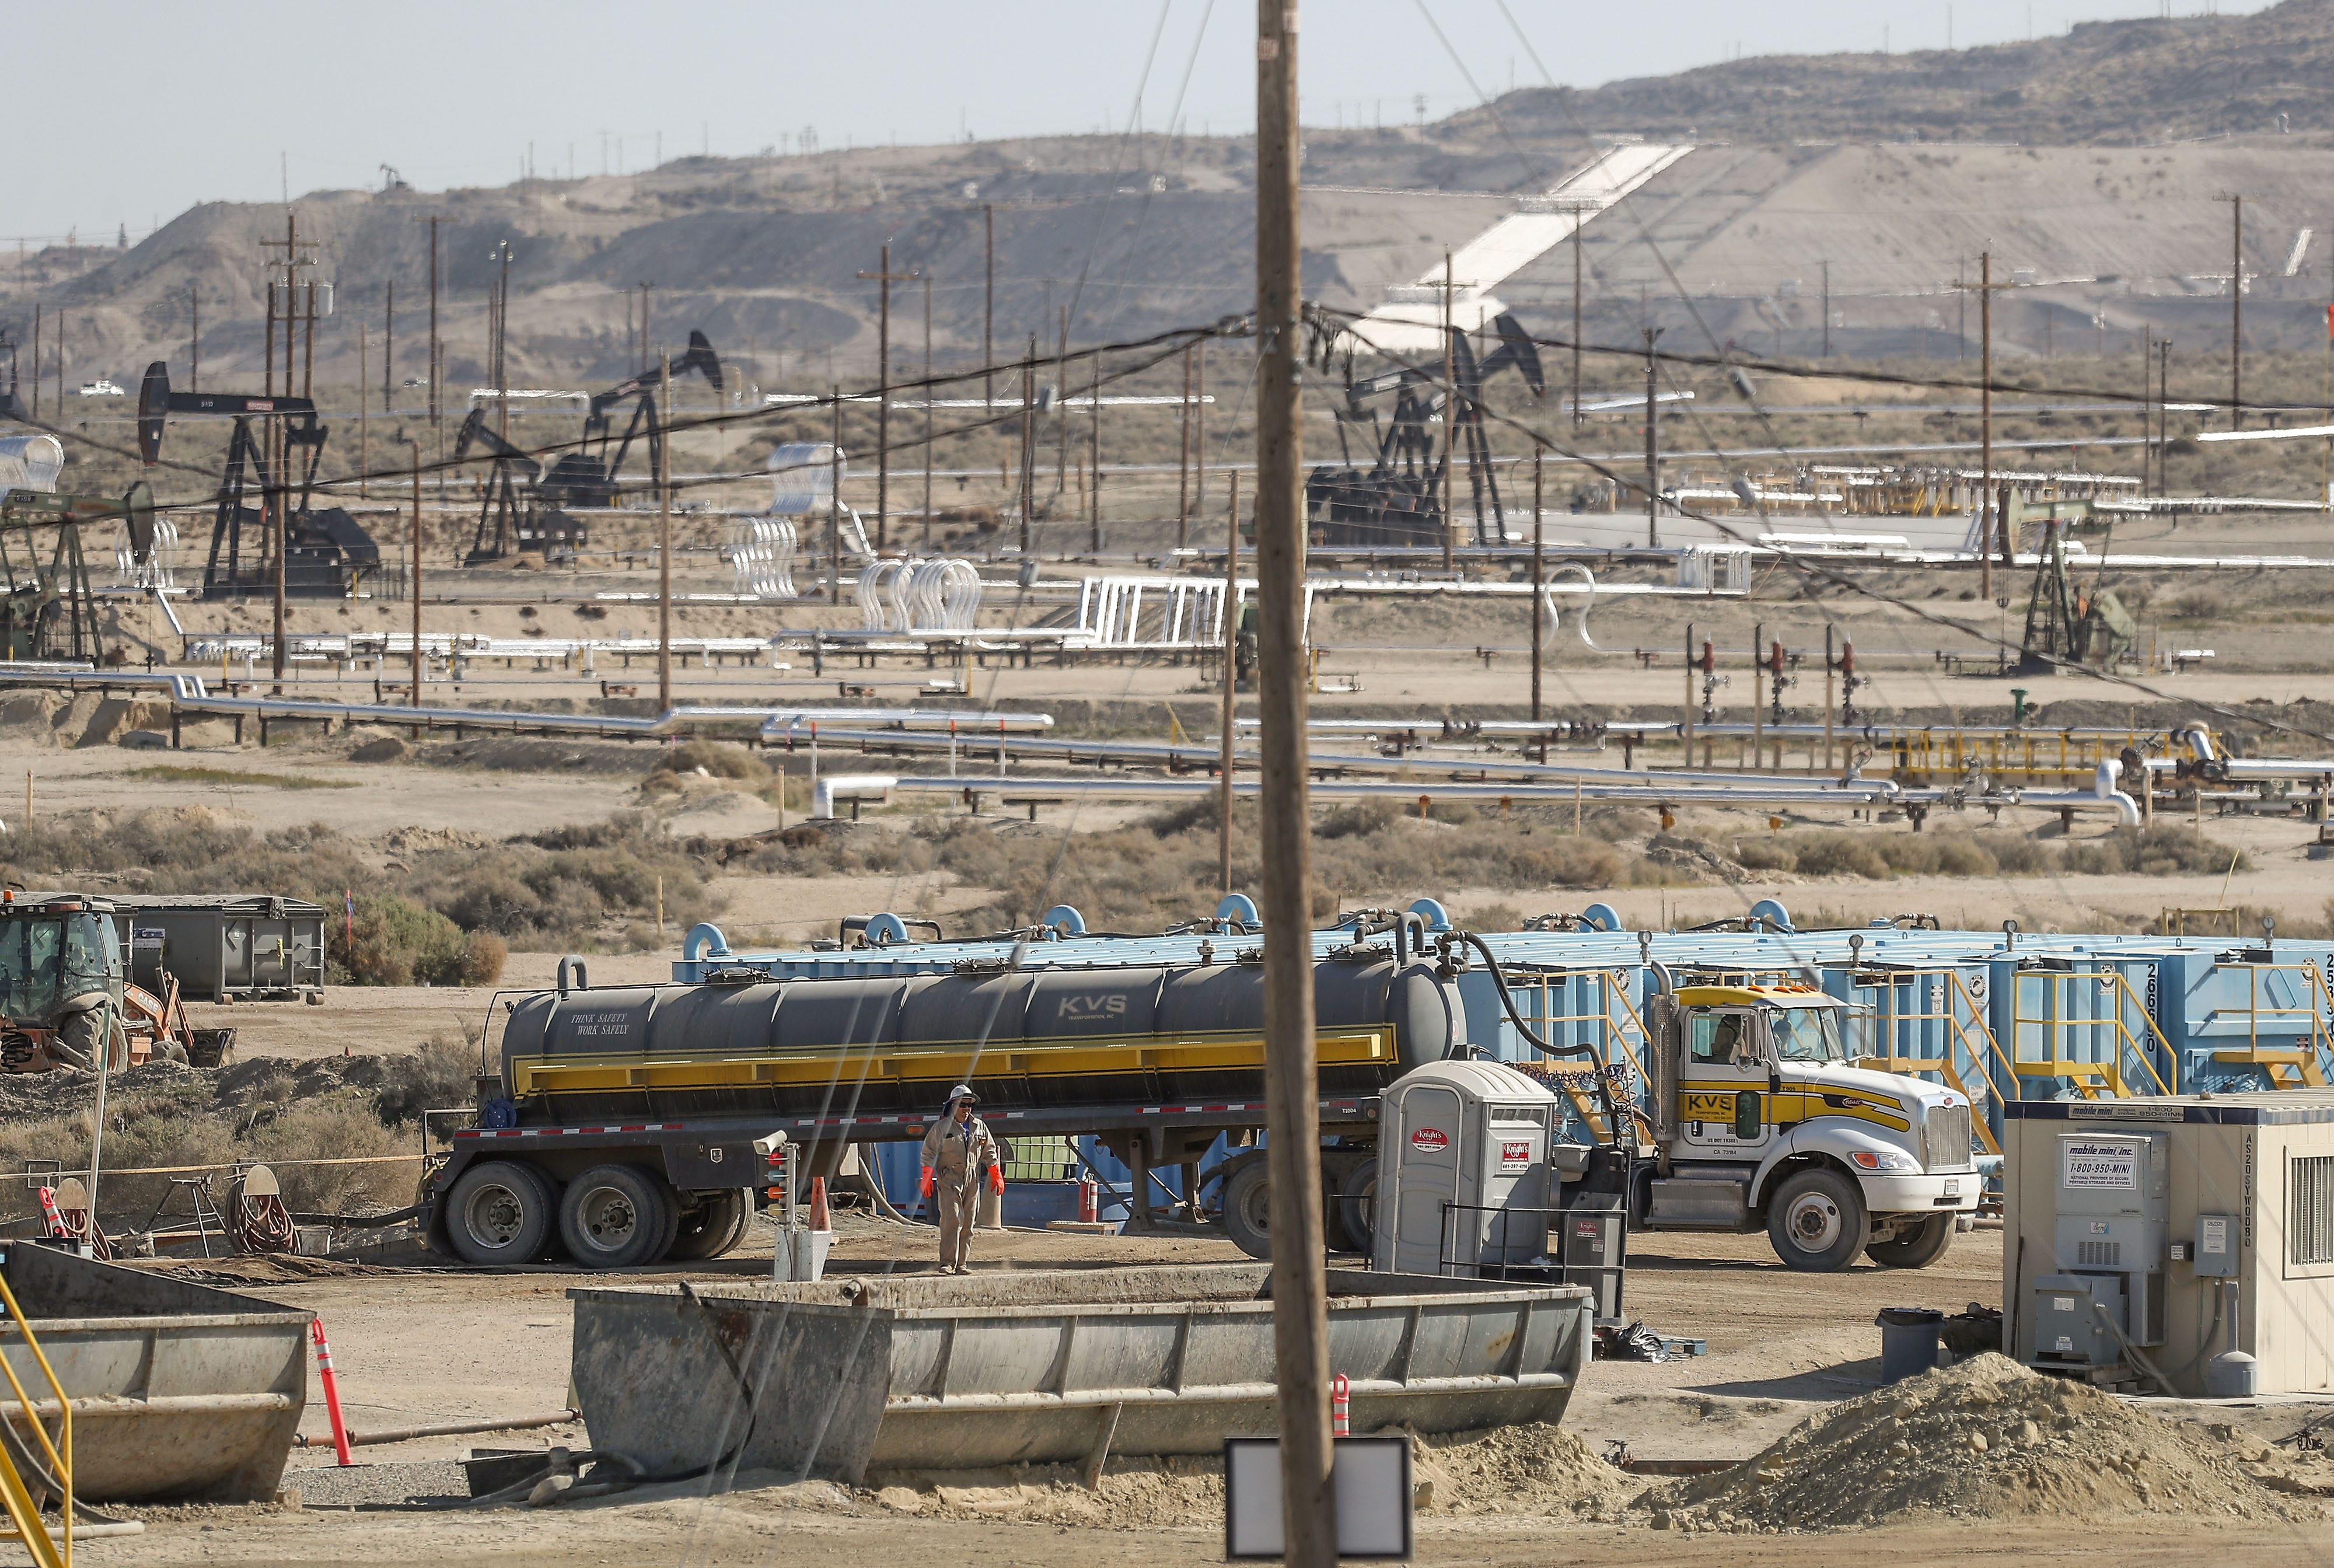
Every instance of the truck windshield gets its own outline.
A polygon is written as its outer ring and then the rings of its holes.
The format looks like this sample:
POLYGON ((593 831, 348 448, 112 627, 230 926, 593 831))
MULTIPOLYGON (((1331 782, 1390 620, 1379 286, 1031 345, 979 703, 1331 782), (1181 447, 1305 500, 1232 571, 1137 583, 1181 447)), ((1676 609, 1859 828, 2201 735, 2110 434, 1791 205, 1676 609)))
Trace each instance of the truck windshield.
POLYGON ((64 1002, 95 990, 104 990, 119 1003, 123 994, 118 938, 111 920, 101 915, 83 913, 68 916, 64 923, 64 956, 59 998, 64 1002))
POLYGON ((0 922, 0 1011, 12 1022, 45 1026, 55 1011, 59 999, 59 962, 64 923, 54 919, 21 918, 0 922))
POLYGON ((1809 1062, 1846 1061, 1836 1011, 1829 1009, 1785 1009, 1770 1013, 1770 1031, 1778 1055, 1782 1060, 1809 1062))

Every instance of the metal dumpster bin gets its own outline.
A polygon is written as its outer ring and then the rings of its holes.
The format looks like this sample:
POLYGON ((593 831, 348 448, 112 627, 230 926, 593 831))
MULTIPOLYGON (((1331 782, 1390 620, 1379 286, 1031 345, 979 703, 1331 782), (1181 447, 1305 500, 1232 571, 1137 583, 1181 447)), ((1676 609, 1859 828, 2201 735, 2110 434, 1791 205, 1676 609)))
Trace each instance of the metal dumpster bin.
POLYGON ((305 900, 263 895, 121 897, 114 902, 128 914, 124 939, 133 982, 159 994, 167 974, 178 978, 182 997, 188 1001, 293 999, 321 993, 324 983, 326 909, 305 900))
MULTIPOLYGON (((869 1471, 957 1470, 1018 1463, 1094 1463, 1103 1455, 1215 1454, 1227 1435, 1277 1429, 1268 1264, 1201 1268, 1019 1272, 966 1278, 830 1279, 819 1284, 576 1289, 573 1375, 593 1448, 617 1452, 653 1475, 676 1475, 712 1464, 862 1483, 869 1471)), ((1329 1367, 1349 1378, 1355 1430, 1401 1422, 1426 1434, 1560 1419, 1593 1341, 1587 1289, 1330 1270, 1329 1367)))
MULTIPOLYGON (((0 1247, 0 1266, 73 1408, 74 1494, 93 1503, 151 1500, 273 1501, 304 1407, 309 1312, 115 1265, 92 1262, 58 1249, 19 1241, 0 1247)), ((48 1418, 55 1414, 37 1364, 13 1323, 0 1312, 0 1352, 48 1418)), ((0 1414, 31 1442, 22 1409, 0 1383, 0 1414)))

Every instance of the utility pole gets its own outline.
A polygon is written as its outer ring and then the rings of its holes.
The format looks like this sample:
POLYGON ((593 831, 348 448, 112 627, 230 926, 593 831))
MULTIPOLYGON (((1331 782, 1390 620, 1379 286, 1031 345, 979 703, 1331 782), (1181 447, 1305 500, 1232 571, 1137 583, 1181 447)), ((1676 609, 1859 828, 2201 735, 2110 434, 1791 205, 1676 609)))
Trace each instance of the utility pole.
POLYGON ((661 362, 659 406, 655 415, 658 497, 659 500, 659 713, 669 712, 672 707, 671 672, 672 549, 670 465, 671 454, 670 413, 671 392, 670 355, 661 362))
POLYGON ((1644 461, 1648 548, 1659 548, 1658 505, 1659 501, 1659 466, 1657 424, 1657 371, 1654 351, 1663 328, 1647 327, 1643 329, 1645 349, 1644 461))
POLYGON ((1067 462, 1069 438, 1066 407, 1066 343, 1070 307, 1065 303, 1059 306, 1059 323, 1057 334, 1056 373, 1052 409, 1056 421, 1057 449, 1056 497, 1066 495, 1067 486, 1067 462))
POLYGON ((1455 520, 1452 496, 1453 463, 1458 415, 1452 334, 1453 279, 1452 253, 1446 249, 1442 305, 1442 373, 1441 386, 1443 450, 1439 488, 1442 517, 1442 567, 1446 573, 1453 570, 1455 520))
POLYGON ((2232 267, 2230 282, 2232 306, 2231 354, 2231 430, 2243 428, 2242 392, 2242 307, 2243 290, 2242 227, 2242 194, 2232 193, 2214 198, 2231 203, 2233 213, 2232 267))
POLYGON ((30 412, 34 424, 40 421, 40 392, 42 374, 42 307, 36 300, 33 338, 32 377, 32 401, 30 412))
POLYGON ((412 220, 429 225, 429 319, 427 353, 428 420, 442 454, 442 435, 440 431, 440 387, 441 376, 439 313, 439 229, 444 220, 441 215, 430 215, 412 220))
MULTIPOLYGON (((284 431, 275 429, 275 450, 267 491, 268 537, 273 549, 272 678, 274 693, 281 695, 286 670, 286 577, 292 453, 284 431)), ((276 282, 272 276, 268 282, 269 367, 268 386, 273 389, 273 327, 280 318, 284 330, 284 396, 294 396, 293 363, 298 313, 294 290, 298 268, 310 264, 300 254, 314 246, 297 237, 296 213, 287 211, 285 240, 261 242, 264 249, 281 246, 285 253, 281 262, 269 264, 282 268, 282 311, 276 309, 276 282)), ((60 315, 59 331, 62 354, 63 319, 60 315)), ((313 283, 309 301, 313 315, 313 283)))
POLYGON ((2152 324, 2144 324, 2141 368, 2143 387, 2142 411, 2142 493, 2144 497, 2152 493, 2155 464, 2154 440, 2154 353, 2152 324))
POLYGON ((892 273, 889 261, 889 243, 881 245, 878 272, 872 274, 862 271, 856 275, 860 279, 879 282, 878 405, 876 529, 874 546, 879 554, 887 547, 890 385, 890 288, 893 281, 913 281, 921 275, 916 271, 897 275, 892 273))
POLYGON ((421 468, 420 444, 418 439, 408 438, 411 466, 410 566, 411 614, 411 645, 410 664, 410 706, 421 706, 424 659, 422 643, 422 568, 421 468))
POLYGON ((1574 208, 1575 225, 1572 235, 1573 268, 1571 386, 1574 427, 1577 430, 1584 423, 1582 374, 1584 264, 1582 232, 1590 208, 1584 207, 1574 208))
POLYGON ((839 605, 843 555, 841 528, 842 504, 840 493, 843 460, 843 402, 838 383, 831 383, 832 430, 830 451, 830 502, 831 605, 839 605))
POLYGON ((1202 338, 1196 346, 1191 410, 1193 438, 1193 484, 1192 504, 1196 512, 1203 516, 1206 510, 1206 477, 1208 470, 1206 449, 1206 409, 1205 377, 1209 341, 1202 338))
POLYGON ((641 296, 638 322, 640 367, 644 373, 651 364, 650 295, 653 284, 644 280, 638 285, 641 296))
POLYGON ((1019 549, 1025 566, 1029 558, 1032 540, 1032 515, 1034 508, 1035 404, 1034 370, 1037 348, 1034 333, 1029 337, 1022 373, 1019 453, 1020 519, 1019 549))
POLYGON ((1187 344, 1182 356, 1182 396, 1179 410, 1179 473, 1176 546, 1179 552, 1187 547, 1191 504, 1190 483, 1191 479, 1193 345, 1187 344))
POLYGON ((924 328, 923 447, 923 480, 921 547, 925 554, 931 553, 933 516, 932 491, 933 468, 933 405, 936 396, 933 376, 932 336, 932 281, 929 273, 922 273, 924 328))
POLYGON ((393 280, 384 284, 384 338, 382 397, 385 416, 391 414, 395 408, 394 389, 394 288, 393 280))
POLYGON ((1230 502, 1221 615, 1221 684, 1220 730, 1220 816, 1219 835, 1220 893, 1231 893, 1231 837, 1234 795, 1235 687, 1238 645, 1239 474, 1236 469, 1230 476, 1230 502))
POLYGON ((2158 342, 2157 350, 2159 363, 2159 394, 2157 403, 2157 492, 2159 496, 2168 495, 2168 363, 2174 340, 2168 337, 2158 342))
POLYGON ((497 247, 500 269, 496 291, 493 318, 493 376, 498 404, 498 436, 506 440, 509 433, 509 394, 507 367, 508 272, 512 250, 511 241, 505 239, 497 247))
POLYGON ((1828 359, 1831 355, 1831 313, 1829 304, 1828 264, 1827 259, 1821 262, 1822 358, 1828 359))
POLYGON ((191 329, 189 391, 199 391, 200 341, 199 302, 198 287, 190 286, 189 293, 191 329))
POLYGON ((994 206, 986 202, 983 206, 985 237, 984 317, 982 346, 984 414, 994 413, 993 373, 989 368, 994 363, 993 335, 995 295, 994 206))
POLYGON ((1307 760, 1307 661, 1301 610, 1306 552, 1303 502, 1297 9, 1285 0, 1257 0, 1257 530, 1259 610, 1258 706, 1261 721, 1260 800, 1268 1138, 1274 1244, 1271 1274, 1286 1564, 1292 1568, 1334 1568, 1336 1553, 1328 1412, 1324 1222, 1321 1194, 1307 760))
POLYGON ((360 454, 358 494, 362 498, 369 495, 369 333, 360 327, 359 341, 360 454))
POLYGON ((1543 447, 1536 440, 1533 456, 1533 493, 1534 508, 1531 635, 1531 719, 1535 723, 1542 719, 1542 673, 1545 634, 1544 621, 1545 560, 1543 515, 1543 447))
POLYGON ((1991 317, 1992 286, 1989 249, 1981 255, 1981 293, 1982 467, 1980 547, 1981 553, 1981 598, 1992 598, 1992 557, 1997 520, 1992 475, 1992 370, 1991 317))
POLYGON ((1089 442, 1088 464, 1091 476, 1091 485, 1089 493, 1091 548, 1097 560, 1103 549, 1103 537, 1101 517, 1101 493, 1102 484, 1100 419, 1101 396, 1100 373, 1101 360, 1098 353, 1091 363, 1089 442))

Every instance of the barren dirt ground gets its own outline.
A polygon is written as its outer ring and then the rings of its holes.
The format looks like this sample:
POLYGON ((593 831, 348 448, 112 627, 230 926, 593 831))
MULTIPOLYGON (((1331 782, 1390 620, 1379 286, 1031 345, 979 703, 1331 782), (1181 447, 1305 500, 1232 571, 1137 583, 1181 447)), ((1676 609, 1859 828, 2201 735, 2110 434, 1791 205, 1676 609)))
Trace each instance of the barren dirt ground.
MULTIPOLYGON (((714 1499, 677 1485, 553 1511, 423 1512, 403 1507, 173 1510, 149 1514, 145 1536, 88 1542, 90 1562, 124 1564, 386 1563, 427 1558, 511 1563, 795 1561, 873 1563, 932 1553, 973 1563, 1075 1563, 1104 1556, 1139 1566, 1220 1560, 1220 1537, 1209 1528, 1094 1529, 904 1516, 871 1504, 844 1506, 819 1488, 749 1490, 714 1499)), ((1641 1458, 1746 1458, 1815 1409, 1876 1387, 1880 1306, 1999 1304, 2000 1233, 1965 1235, 1936 1267, 1913 1275, 1865 1267, 1827 1279, 1791 1274, 1754 1238, 1658 1238, 1642 1243, 1632 1261, 1627 1308, 1664 1332, 1708 1338, 1709 1355, 1659 1366, 1593 1362, 1565 1422, 1595 1447, 1620 1438, 1641 1458)), ((565 1401, 570 1287, 614 1281, 552 1271, 507 1275, 380 1270, 243 1286, 256 1295, 320 1312, 332 1336, 352 1426, 556 1411, 565 1401)), ((2047 1522, 1973 1529, 1945 1524, 1789 1537, 1681 1538, 1673 1532, 1428 1513, 1419 1518, 1419 1562, 1452 1564, 1566 1563, 1652 1556, 1682 1563, 1860 1563, 1880 1550, 1908 1564, 2028 1561, 2070 1548, 2047 1522)), ((975 1250, 981 1270, 1120 1263, 1229 1263, 1239 1256, 1228 1244, 1187 1236, 1095 1239, 1033 1233, 983 1233, 975 1250)), ((2181 1524, 2156 1518, 2117 1535, 2118 1561, 2170 1563, 2203 1546, 2262 1563, 2313 1562, 2334 1543, 2334 1528, 2181 1524)), ((829 1268, 849 1273, 925 1267, 929 1230, 857 1223, 829 1268)), ((469 1444, 585 1443, 580 1426, 500 1437, 445 1438, 359 1449, 368 1466, 450 1459, 469 1444)), ((623 1282, 749 1276, 767 1267, 767 1242, 717 1267, 624 1275, 623 1282)), ((287 1487, 333 1463, 328 1445, 296 1452, 287 1487)), ((328 1428, 313 1402, 304 1428, 320 1441, 328 1428)), ((261 1262, 223 1271, 263 1276, 284 1272, 261 1262)))

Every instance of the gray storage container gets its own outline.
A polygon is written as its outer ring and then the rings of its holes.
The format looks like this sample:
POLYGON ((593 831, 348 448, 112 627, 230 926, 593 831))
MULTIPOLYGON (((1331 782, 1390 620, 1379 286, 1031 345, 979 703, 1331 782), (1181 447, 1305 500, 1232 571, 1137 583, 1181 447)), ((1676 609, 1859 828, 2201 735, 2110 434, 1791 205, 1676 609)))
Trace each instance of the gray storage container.
POLYGON ((325 932, 328 910, 306 900, 263 895, 117 897, 115 903, 126 915, 125 945, 130 953, 131 982, 159 994, 166 975, 176 975, 183 999, 193 1002, 303 998, 321 993, 324 984, 325 932))

